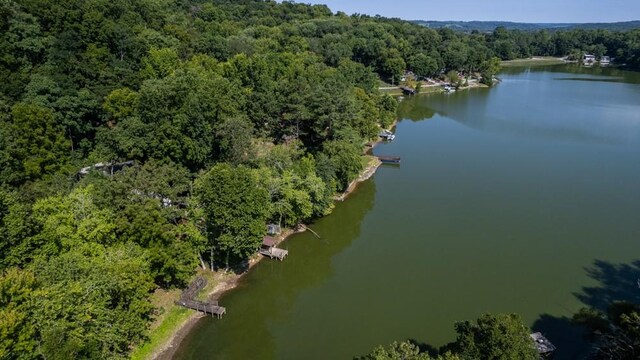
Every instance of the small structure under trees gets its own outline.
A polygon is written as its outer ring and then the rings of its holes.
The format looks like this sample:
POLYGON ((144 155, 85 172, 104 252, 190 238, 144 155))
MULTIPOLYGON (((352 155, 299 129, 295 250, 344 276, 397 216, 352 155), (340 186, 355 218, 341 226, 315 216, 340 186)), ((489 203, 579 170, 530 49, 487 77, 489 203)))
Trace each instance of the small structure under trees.
POLYGON ((268 225, 267 226, 267 233, 272 236, 275 235, 279 235, 281 232, 281 226, 276 224, 270 224, 268 225))
POLYGON ((80 170, 78 174, 81 176, 87 175, 91 170, 95 170, 102 171, 103 175, 112 176, 116 172, 121 170, 126 167, 131 166, 135 163, 131 160, 127 161, 118 163, 114 161, 106 163, 97 163, 91 166, 85 167, 80 170))

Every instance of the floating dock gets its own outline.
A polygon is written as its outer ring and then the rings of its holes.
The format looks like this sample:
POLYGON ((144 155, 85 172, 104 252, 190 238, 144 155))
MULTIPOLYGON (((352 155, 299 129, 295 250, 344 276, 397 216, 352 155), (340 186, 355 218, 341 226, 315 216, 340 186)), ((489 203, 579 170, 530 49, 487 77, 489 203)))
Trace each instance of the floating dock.
POLYGON ((402 159, 398 156, 377 156, 378 159, 384 164, 400 164, 401 160, 402 159))

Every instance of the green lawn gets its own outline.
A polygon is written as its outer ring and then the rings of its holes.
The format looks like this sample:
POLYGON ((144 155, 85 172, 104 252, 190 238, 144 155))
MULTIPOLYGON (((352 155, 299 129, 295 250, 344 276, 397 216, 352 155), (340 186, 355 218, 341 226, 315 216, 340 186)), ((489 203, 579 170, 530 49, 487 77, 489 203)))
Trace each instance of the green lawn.
MULTIPOLYGON (((131 355, 131 359, 136 360, 149 360, 158 349, 167 344, 173 335, 178 331, 194 312, 188 309, 175 305, 174 301, 178 299, 182 290, 175 289, 170 291, 156 291, 152 297, 152 302, 157 309, 161 311, 150 328, 148 341, 135 348, 131 355)), ((197 300, 206 301, 209 295, 219 282, 230 276, 226 274, 200 270, 197 275, 203 277, 207 280, 207 285, 196 296, 197 300)))
POLYGON ((193 311, 185 308, 179 307, 174 305, 174 306, 170 308, 164 317, 163 321, 154 329, 150 331, 149 340, 133 351, 131 355, 131 360, 143 360, 150 359, 154 352, 161 346, 168 342, 171 337, 175 334, 176 330, 180 328, 188 319, 192 315, 193 311))
POLYGON ((398 89, 392 89, 386 90, 388 89, 383 89, 378 91, 383 94, 387 94, 393 96, 398 96, 403 95, 403 94, 402 90, 398 89))

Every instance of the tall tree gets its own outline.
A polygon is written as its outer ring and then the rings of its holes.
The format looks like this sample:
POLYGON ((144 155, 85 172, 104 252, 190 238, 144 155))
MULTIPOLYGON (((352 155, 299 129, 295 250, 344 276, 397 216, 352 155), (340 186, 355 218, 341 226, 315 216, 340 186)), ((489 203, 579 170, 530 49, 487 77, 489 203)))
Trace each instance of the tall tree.
POLYGON ((207 224, 208 235, 212 246, 225 257, 225 263, 228 267, 231 256, 242 259, 247 257, 257 250, 265 233, 266 220, 269 214, 269 201, 267 191, 260 187, 251 170, 243 166, 236 167, 226 164, 218 164, 196 180, 194 190, 200 204, 203 208, 207 224))
POLYGON ((65 136, 64 129, 57 123, 51 110, 35 104, 17 103, 11 110, 11 117, 9 121, 0 123, 4 140, 0 144, 0 182, 16 185, 29 180, 36 180, 60 170, 67 164, 71 145, 65 136))

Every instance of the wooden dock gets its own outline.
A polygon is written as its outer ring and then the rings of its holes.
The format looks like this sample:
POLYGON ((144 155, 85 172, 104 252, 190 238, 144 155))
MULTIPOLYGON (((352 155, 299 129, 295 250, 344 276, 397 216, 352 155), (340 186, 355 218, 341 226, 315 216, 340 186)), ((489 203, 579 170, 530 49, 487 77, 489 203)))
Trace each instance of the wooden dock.
POLYGON ((258 252, 263 255, 269 257, 272 259, 277 259, 281 261, 288 255, 288 251, 286 250, 281 249, 273 247, 272 247, 268 249, 263 248, 258 252))
POLYGON ((178 301, 176 301, 176 304, 193 310, 207 314, 215 315, 216 317, 221 318, 226 312, 226 308, 218 306, 217 302, 210 303, 194 300, 185 300, 181 299, 178 301))
POLYGON ((281 261, 288 255, 288 251, 274 247, 277 243, 277 239, 273 237, 269 236, 265 236, 261 247, 259 253, 272 259, 277 259, 281 261))
POLYGON ((198 277, 195 281, 191 283, 189 287, 183 291, 179 300, 175 302, 175 304, 181 306, 211 315, 220 318, 226 313, 226 308, 219 306, 217 301, 211 302, 205 302, 194 299, 198 292, 206 286, 207 282, 204 278, 198 277))

